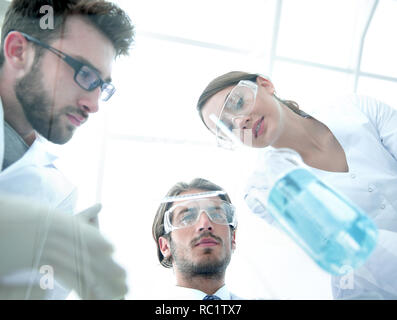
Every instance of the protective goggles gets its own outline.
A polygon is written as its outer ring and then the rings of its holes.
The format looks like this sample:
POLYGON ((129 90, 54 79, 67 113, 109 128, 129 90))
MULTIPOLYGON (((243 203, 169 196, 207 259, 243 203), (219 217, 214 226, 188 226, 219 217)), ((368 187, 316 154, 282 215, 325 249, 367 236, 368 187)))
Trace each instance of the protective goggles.
MULTIPOLYGON (((165 212, 164 219, 164 224, 165 234, 175 230, 192 226, 197 223, 203 211, 213 223, 224 225, 229 225, 236 229, 237 223, 234 206, 230 203, 214 197, 214 195, 207 196, 210 193, 201 193, 199 194, 188 195, 188 199, 183 196, 177 200, 178 202, 165 212), (201 197, 197 197, 197 195, 201 195, 201 197), (208 197, 203 198, 203 195, 208 197)), ((174 199, 179 197, 173 197, 174 199)))
POLYGON ((218 145, 223 147, 230 148, 234 145, 241 145, 243 141, 245 144, 249 145, 252 140, 252 130, 245 130, 241 128, 243 118, 250 114, 255 104, 258 88, 256 83, 248 80, 242 80, 234 87, 227 97, 221 109, 219 117, 210 114, 210 119, 215 123, 216 127, 215 133, 218 145))

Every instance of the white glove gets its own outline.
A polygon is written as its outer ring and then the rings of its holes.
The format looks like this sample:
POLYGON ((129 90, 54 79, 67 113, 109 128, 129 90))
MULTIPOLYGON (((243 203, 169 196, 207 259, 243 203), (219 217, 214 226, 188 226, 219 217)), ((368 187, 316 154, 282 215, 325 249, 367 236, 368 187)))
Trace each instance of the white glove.
MULTIPOLYGON (((10 290, 10 284, 6 282, 7 276, 24 271, 32 274, 31 279, 36 279, 40 267, 47 265, 53 268, 55 280, 68 289, 74 289, 82 299, 113 299, 122 298, 127 292, 125 271, 113 261, 112 256, 113 250, 112 246, 100 233, 96 228, 83 221, 77 216, 71 216, 39 204, 30 202, 20 198, 1 195, 0 203, 0 296, 4 296, 3 288, 12 294, 10 290), (2 282, 8 285, 3 287, 2 282)), ((28 293, 20 298, 40 297, 40 293, 35 292, 41 287, 31 281, 27 285, 28 293)), ((86 215, 96 215, 100 209, 100 206, 93 206, 86 215)), ((17 291, 22 291, 20 287, 16 287, 17 291)))

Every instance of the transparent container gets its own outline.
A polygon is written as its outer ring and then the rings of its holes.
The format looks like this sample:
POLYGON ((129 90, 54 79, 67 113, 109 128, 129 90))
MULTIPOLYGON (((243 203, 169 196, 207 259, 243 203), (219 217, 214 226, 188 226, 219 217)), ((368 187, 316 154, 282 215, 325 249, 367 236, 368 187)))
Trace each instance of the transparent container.
POLYGON ((376 246, 378 232, 376 226, 362 210, 316 177, 302 161, 298 153, 289 149, 272 150, 267 157, 266 164, 266 173, 270 187, 269 191, 265 193, 254 189, 252 195, 256 201, 248 201, 251 210, 258 210, 254 206, 259 204, 264 206, 285 232, 300 245, 319 266, 331 274, 340 275, 355 269, 364 263, 376 246))

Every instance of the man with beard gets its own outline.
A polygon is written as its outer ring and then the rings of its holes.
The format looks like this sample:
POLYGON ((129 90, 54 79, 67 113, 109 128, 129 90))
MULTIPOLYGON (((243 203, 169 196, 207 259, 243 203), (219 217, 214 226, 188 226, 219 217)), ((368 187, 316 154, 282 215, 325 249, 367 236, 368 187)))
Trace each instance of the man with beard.
POLYGON ((125 273, 111 258, 113 248, 103 237, 98 230, 83 221, 96 216, 99 210, 98 205, 76 219, 63 213, 73 213, 76 199, 75 187, 70 184, 54 164, 56 157, 47 150, 48 141, 57 144, 64 144, 70 140, 76 129, 85 123, 91 114, 97 112, 99 100, 107 101, 113 94, 115 89, 111 82, 112 64, 116 57, 127 54, 133 41, 134 29, 127 14, 113 3, 101 0, 68 0, 64 1, 32 0, 13 0, 6 13, 1 33, 0 64, 0 220, 1 224, 0 267, 0 298, 63 298, 64 294, 57 295, 53 289, 42 293, 37 286, 37 274, 43 265, 49 264, 55 276, 67 290, 75 289, 82 298, 116 298, 126 294, 125 273), (22 285, 28 278, 28 287, 22 285))
POLYGON ((174 290, 167 291, 168 295, 162 298, 171 299, 188 299, 221 300, 240 299, 228 291, 225 283, 225 273, 231 259, 231 255, 236 246, 235 235, 237 224, 234 207, 227 193, 215 184, 207 180, 198 178, 189 183, 181 182, 172 187, 158 209, 152 228, 153 236, 157 246, 158 259, 164 267, 173 268, 176 279, 176 286, 174 290))
POLYGON ((76 190, 57 169, 54 164, 56 157, 48 151, 47 141, 57 144, 64 144, 71 139, 76 129, 84 124, 91 114, 98 111, 99 100, 107 101, 113 94, 115 89, 111 82, 111 74, 113 62, 119 55, 127 55, 133 39, 133 27, 127 15, 114 4, 99 0, 70 0, 66 1, 14 0, 10 5, 5 17, 1 33, 2 37, 0 55, 0 95, 2 107, 4 111, 4 157, 0 179, 0 192, 18 194, 47 203, 52 207, 70 212, 74 210, 76 190), (52 19, 53 25, 46 25, 47 19, 52 19), (45 12, 52 15, 46 17, 45 12))

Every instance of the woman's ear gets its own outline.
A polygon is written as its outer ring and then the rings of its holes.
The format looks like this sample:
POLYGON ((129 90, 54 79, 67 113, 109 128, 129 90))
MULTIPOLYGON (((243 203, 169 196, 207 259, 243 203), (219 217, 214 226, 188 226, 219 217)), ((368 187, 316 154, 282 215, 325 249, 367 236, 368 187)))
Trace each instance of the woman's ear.
POLYGON ((159 248, 161 252, 165 258, 169 258, 171 254, 171 252, 168 239, 164 237, 159 237, 158 242, 159 248))
POLYGON ((264 87, 269 93, 273 95, 275 93, 275 89, 273 83, 268 79, 262 76, 258 75, 257 79, 256 80, 257 85, 261 87, 264 87))

